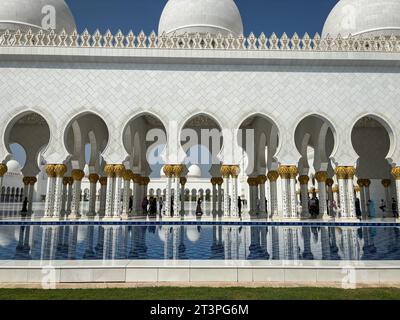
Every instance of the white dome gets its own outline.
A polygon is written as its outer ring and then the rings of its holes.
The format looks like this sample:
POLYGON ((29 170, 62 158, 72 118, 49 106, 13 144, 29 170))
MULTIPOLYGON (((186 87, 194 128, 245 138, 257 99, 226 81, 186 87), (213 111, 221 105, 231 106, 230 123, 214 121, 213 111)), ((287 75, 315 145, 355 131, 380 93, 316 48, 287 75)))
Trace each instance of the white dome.
POLYGON ((6 172, 11 173, 15 173, 20 174, 22 169, 18 161, 14 160, 11 160, 7 162, 7 167, 8 171, 6 172))
POLYGON ((189 241, 193 242, 191 243, 195 243, 199 240, 200 236, 200 233, 197 226, 186 226, 186 235, 189 241))
POLYGON ((197 178, 201 178, 202 174, 201 168, 197 165, 191 165, 188 170, 188 174, 187 175, 188 177, 197 178))
POLYGON ((341 0, 332 10, 326 21, 323 29, 322 36, 326 37, 329 33, 332 37, 336 37, 339 33, 342 37, 348 37, 349 34, 355 35, 376 36, 384 35, 389 36, 392 34, 400 36, 400 0, 341 0))
POLYGON ((177 36, 186 33, 192 34, 195 33, 207 33, 216 34, 220 33, 225 36, 229 34, 236 36, 243 34, 243 25, 240 13, 236 5, 233 0, 169 0, 165 7, 160 19, 159 26, 159 34, 165 33, 170 34, 176 32, 177 36))
POLYGON ((45 28, 47 25, 43 25, 43 21, 48 22, 47 18, 52 11, 49 11, 48 8, 54 7, 55 25, 55 31, 59 33, 64 29, 70 34, 76 27, 74 18, 67 4, 62 0, 0 0, 0 30, 6 30, 4 29, 15 30, 19 29, 27 31, 30 27, 34 31, 45 28))

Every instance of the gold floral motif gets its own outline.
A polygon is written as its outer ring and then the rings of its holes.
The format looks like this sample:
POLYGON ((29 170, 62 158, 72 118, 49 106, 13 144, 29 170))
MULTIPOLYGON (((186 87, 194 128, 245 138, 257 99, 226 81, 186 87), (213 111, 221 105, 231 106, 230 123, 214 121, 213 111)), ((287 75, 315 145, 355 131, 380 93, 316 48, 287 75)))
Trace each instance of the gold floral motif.
POLYGON ((101 186, 105 186, 107 185, 107 181, 108 181, 107 177, 100 177, 99 180, 99 182, 101 186))
POLYGON ((37 178, 35 177, 30 177, 30 182, 28 183, 32 186, 34 186, 37 181, 37 178))
POLYGON ((332 178, 328 178, 326 181, 326 185, 329 187, 332 187, 334 183, 334 180, 332 178))
POLYGON ((166 165, 163 167, 163 171, 167 178, 168 176, 169 178, 173 177, 174 173, 175 170, 173 165, 166 165))
POLYGON ((347 167, 341 166, 340 166, 335 169, 335 172, 338 179, 346 179, 347 177, 347 167))
POLYGON ((381 182, 384 187, 387 188, 391 185, 391 180, 389 179, 383 179, 381 182))
POLYGON ((323 171, 320 171, 315 173, 315 179, 316 179, 318 183, 325 183, 328 177, 327 172, 323 171))
POLYGON ((51 164, 48 164, 47 166, 46 164, 45 171, 48 176, 48 177, 55 178, 56 176, 55 169, 55 165, 51 164))
POLYGON ((180 184, 183 186, 185 186, 187 182, 187 178, 185 177, 181 177, 180 180, 180 184))
POLYGON ((221 174, 223 178, 229 178, 231 174, 231 166, 227 165, 222 165, 220 169, 221 174))
POLYGON ((391 173, 396 180, 400 180, 400 167, 394 167, 393 169, 392 167, 391 173))
POLYGON ((26 176, 26 177, 23 178, 23 184, 26 186, 30 184, 31 177, 26 176))
POLYGON ((279 177, 279 173, 276 171, 269 171, 267 175, 267 178, 272 182, 278 181, 277 180, 279 177))
POLYGON ((181 174, 182 175, 184 168, 184 166, 182 165, 174 165, 174 173, 175 177, 180 178, 181 174))
POLYGON ((120 177, 119 178, 123 177, 124 174, 126 170, 125 169, 124 165, 120 164, 116 164, 118 165, 114 165, 114 170, 116 177, 120 177))
POLYGON ((62 164, 57 164, 55 165, 54 166, 54 171, 56 175, 56 176, 60 178, 64 176, 67 171, 67 169, 66 165, 62 164))
POLYGON ((99 175, 97 174, 90 174, 88 178, 90 183, 92 183, 96 184, 99 180, 99 175))
POLYGON ((267 176, 263 175, 259 175, 257 178, 259 186, 260 185, 262 185, 266 183, 268 179, 267 176))
POLYGON ((240 167, 237 165, 232 165, 231 168, 230 173, 233 178, 238 178, 238 176, 240 172, 240 167))
POLYGON ((298 180, 301 185, 308 185, 310 178, 309 180, 309 176, 305 175, 300 175, 302 176, 299 176, 298 180))
POLYGON ((249 177, 247 181, 249 185, 249 186, 253 187, 251 186, 258 186, 258 178, 253 177, 249 177))
POLYGON ((73 170, 72 171, 72 177, 74 181, 82 181, 83 177, 85 176, 84 171, 77 169, 73 170))
POLYGON ((7 165, 3 164, 0 164, 0 177, 2 177, 8 172, 8 168, 7 165))
POLYGON ((114 165, 108 164, 107 164, 104 169, 105 174, 106 172, 107 177, 111 178, 115 177, 114 165))
POLYGON ((123 175, 123 179, 126 181, 130 181, 132 178, 133 172, 130 170, 126 170, 123 175))

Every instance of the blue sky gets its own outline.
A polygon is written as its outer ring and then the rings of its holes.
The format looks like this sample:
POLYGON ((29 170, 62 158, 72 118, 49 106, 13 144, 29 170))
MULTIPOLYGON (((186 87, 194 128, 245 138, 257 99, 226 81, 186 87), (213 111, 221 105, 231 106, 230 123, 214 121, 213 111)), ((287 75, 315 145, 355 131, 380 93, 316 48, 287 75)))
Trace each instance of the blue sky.
MULTIPOLYGON (((244 24, 246 34, 253 32, 260 34, 262 31, 268 34, 275 32, 279 34, 286 32, 290 35, 296 32, 301 35, 308 31, 312 35, 316 32, 321 32, 324 22, 330 11, 339 0, 235 0, 241 13, 244 24)), ((108 28, 115 33, 119 29, 126 32, 131 29, 136 33, 143 29, 147 34, 153 30, 157 31, 159 18, 167 0, 66 0, 70 7, 75 17, 79 30, 82 31, 86 28, 91 32, 98 28, 104 32, 108 28)))

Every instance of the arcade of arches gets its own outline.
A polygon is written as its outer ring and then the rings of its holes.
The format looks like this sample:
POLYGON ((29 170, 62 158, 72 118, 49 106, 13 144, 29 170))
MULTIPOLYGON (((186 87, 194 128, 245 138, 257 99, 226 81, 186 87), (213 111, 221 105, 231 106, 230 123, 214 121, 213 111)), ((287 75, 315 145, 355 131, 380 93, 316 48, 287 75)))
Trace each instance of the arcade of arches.
POLYGON ((78 115, 66 126, 64 134, 64 146, 69 155, 62 163, 48 163, 44 157, 44 153, 52 137, 48 123, 44 117, 34 112, 25 112, 17 116, 8 124, 3 141, 11 154, 11 144, 18 143, 26 151, 26 160, 22 166, 20 178, 25 186, 12 189, 7 185, 10 175, 8 165, 10 158, 5 159, 0 166, 0 181, 1 199, 2 203, 29 201, 28 212, 33 213, 32 205, 39 183, 44 183, 44 217, 78 219, 82 217, 98 217, 124 219, 146 215, 141 201, 146 197, 163 198, 162 214, 166 217, 182 217, 189 214, 184 203, 195 202, 200 198, 205 203, 209 203, 209 214, 214 217, 237 218, 243 214, 258 218, 274 218, 297 219, 310 217, 309 198, 317 195, 319 202, 318 218, 330 217, 352 219, 358 214, 366 217, 378 214, 380 205, 384 202, 388 216, 397 211, 400 188, 400 167, 392 167, 386 158, 392 147, 393 134, 386 122, 375 116, 368 115, 359 119, 352 129, 350 145, 359 157, 355 165, 338 165, 341 159, 332 159, 338 143, 334 126, 322 116, 310 115, 301 120, 294 132, 294 145, 299 156, 297 163, 284 163, 279 159, 280 137, 283 132, 271 119, 263 115, 252 115, 241 123, 234 144, 243 156, 234 163, 225 163, 220 156, 228 141, 221 126, 217 120, 206 114, 195 115, 182 126, 182 130, 188 128, 200 136, 203 129, 212 130, 220 134, 208 149, 211 161, 206 172, 195 178, 203 183, 201 189, 189 185, 191 178, 189 167, 195 163, 186 161, 190 157, 188 150, 201 142, 191 143, 183 133, 178 140, 168 136, 166 141, 147 142, 146 135, 152 128, 167 133, 167 128, 157 116, 145 113, 132 119, 125 126, 122 143, 128 156, 119 163, 110 163, 102 156, 109 143, 109 132, 106 120, 95 114, 88 112, 78 115), (173 163, 164 163, 157 169, 148 161, 148 154, 156 147, 160 155, 171 147, 182 153, 181 161, 173 163), (83 215, 82 203, 85 199, 89 203, 87 212, 83 215), (239 196, 247 206, 239 206, 239 196), (253 130, 251 138, 245 134, 249 130, 253 130), (37 177, 45 175, 45 180, 37 177))

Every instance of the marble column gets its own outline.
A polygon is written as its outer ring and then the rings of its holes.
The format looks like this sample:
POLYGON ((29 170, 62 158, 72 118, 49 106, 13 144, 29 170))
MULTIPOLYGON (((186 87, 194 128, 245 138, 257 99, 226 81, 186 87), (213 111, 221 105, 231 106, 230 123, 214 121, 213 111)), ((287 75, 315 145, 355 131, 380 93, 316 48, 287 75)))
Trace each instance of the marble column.
MULTIPOLYGON (((150 182, 150 178, 148 177, 142 177, 141 180, 140 186, 141 192, 140 190, 141 196, 141 198, 147 197, 148 193, 148 185, 150 182)), ((147 212, 143 212, 143 214, 147 214, 147 212)))
POLYGON ((320 216, 325 218, 328 214, 327 198, 326 185, 326 181, 328 177, 327 172, 323 171, 318 171, 320 172, 316 172, 315 177, 318 183, 319 195, 319 206, 320 216))
POLYGON ((100 202, 99 211, 98 213, 100 217, 104 217, 106 211, 106 207, 107 189, 107 177, 102 177, 99 179, 100 185, 100 202))
POLYGON ((32 215, 33 211, 33 203, 34 187, 37 181, 37 178, 35 177, 30 177, 29 187, 28 198, 28 214, 31 215, 32 215))
POLYGON ((163 168, 164 173, 167 179, 166 192, 165 197, 166 197, 164 205, 165 209, 165 214, 167 217, 171 217, 172 208, 171 207, 171 193, 172 183, 172 179, 174 175, 174 166, 172 165, 165 165, 163 168))
POLYGON ((306 175, 302 175, 298 178, 300 185, 301 204, 302 208, 302 217, 307 218, 309 218, 310 214, 309 213, 309 202, 308 189, 309 177, 306 175))
POLYGON ((327 191, 328 208, 328 212, 329 216, 332 216, 333 214, 333 199, 334 201, 333 194, 333 187, 334 181, 332 178, 328 178, 326 181, 327 191))
POLYGON ((218 197, 217 190, 217 179, 219 178, 214 177, 212 179, 211 177, 212 191, 212 214, 214 217, 217 213, 217 201, 218 197))
POLYGON ((0 164, 0 190, 2 190, 3 184, 4 175, 8 172, 8 168, 7 165, 3 164, 0 164))
POLYGON ((85 175, 83 171, 78 169, 76 169, 72 171, 72 177, 74 182, 73 185, 72 194, 71 213, 70 218, 73 219, 79 219, 81 216, 80 208, 81 200, 81 182, 85 175))
POLYGON ((62 215, 65 215, 66 211, 66 207, 67 201, 68 191, 69 177, 64 177, 63 180, 62 200, 61 209, 62 215))
POLYGON ((60 217, 62 214, 62 209, 63 187, 63 180, 64 176, 67 171, 67 167, 63 164, 57 164, 54 169, 55 171, 56 176, 55 181, 54 202, 54 206, 53 215, 55 217, 60 217))
POLYGON ((247 182, 249 186, 250 195, 249 204, 249 214, 251 215, 255 215, 257 214, 257 210, 258 190, 258 182, 259 184, 258 178, 254 177, 249 177, 247 181, 247 182))
POLYGON ((355 201, 354 184, 355 168, 350 166, 348 167, 347 168, 347 184, 348 204, 347 206, 349 211, 348 216, 348 217, 352 218, 356 218, 355 201))
POLYGON ((268 179, 267 176, 263 175, 259 175, 257 179, 258 179, 258 185, 260 196, 260 213, 263 217, 264 216, 267 214, 266 201, 266 183, 268 179))
POLYGON ((122 204, 121 200, 122 196, 122 184, 123 176, 125 172, 125 168, 123 164, 119 164, 114 166, 115 179, 114 192, 113 209, 114 217, 120 218, 119 217, 121 216, 122 212, 122 204))
POLYGON ((106 195, 105 217, 109 217, 107 218, 113 217, 114 213, 114 204, 113 206, 114 200, 114 192, 115 176, 114 165, 106 165, 104 169, 104 173, 105 172, 107 176, 107 180, 106 195))
POLYGON ((55 181, 56 177, 55 168, 55 166, 51 164, 47 165, 46 164, 45 170, 48 178, 47 179, 46 197, 45 200, 44 217, 53 217, 54 203, 55 181))
MULTIPOLYGON (((31 177, 26 176, 24 177, 23 178, 24 189, 23 196, 23 202, 25 198, 28 198, 28 196, 30 181, 31 177)), ((1 191, 1 187, 0 189, 1 191)))
POLYGON ((68 177, 67 195, 66 212, 68 214, 72 213, 71 212, 72 205, 73 191, 73 179, 72 177, 68 177))
POLYGON ((400 167, 394 167, 393 169, 392 167, 391 173, 395 179, 396 181, 396 195, 397 199, 398 213, 400 213, 400 167))
POLYGON ((141 214, 140 213, 140 202, 141 200, 139 195, 140 187, 140 183, 141 179, 140 175, 134 173, 132 176, 132 182, 133 180, 132 186, 133 206, 132 210, 132 214, 133 216, 141 214))
POLYGON ((238 165, 234 165, 232 166, 231 167, 231 173, 232 189, 231 208, 231 216, 235 217, 239 217, 238 200, 239 197, 238 192, 238 176, 240 172, 240 168, 238 165))
POLYGON ((291 218, 291 211, 290 180, 290 166, 280 166, 278 170, 278 172, 281 178, 281 191, 282 203, 283 217, 286 218, 291 218))
POLYGON ((97 184, 100 178, 98 174, 90 174, 88 178, 89 178, 90 185, 89 196, 89 208, 88 215, 89 217, 93 217, 96 216, 96 212, 97 192, 97 184))
POLYGON ((181 177, 180 180, 181 189, 180 196, 181 203, 180 214, 181 216, 185 216, 185 186, 187 182, 187 178, 185 177, 181 177))
POLYGON ((360 189, 360 203, 362 214, 364 218, 368 211, 366 198, 365 185, 365 180, 367 179, 358 179, 357 183, 360 189))
POLYGON ((123 196, 122 216, 123 219, 128 219, 130 214, 129 209, 130 195, 130 191, 131 181, 133 177, 133 172, 130 170, 126 170, 123 176, 124 184, 123 193, 122 198, 123 196))
POLYGON ((230 209, 230 182, 231 170, 230 166, 226 165, 222 165, 220 171, 221 169, 221 174, 224 180, 224 188, 223 207, 223 211, 224 209, 223 215, 226 217, 230 217, 231 214, 230 209))
POLYGON ((180 179, 184 169, 184 166, 182 165, 174 165, 174 171, 175 183, 174 187, 175 191, 174 196, 174 217, 180 217, 180 200, 179 196, 181 187, 180 186, 181 184, 180 179))
POLYGON ((270 216, 271 218, 277 215, 278 213, 278 205, 277 186, 277 180, 279 177, 279 173, 276 171, 269 171, 267 175, 268 181, 269 179, 270 199, 270 203, 271 201, 270 208, 271 206, 270 216))
POLYGON ((297 208, 296 182, 298 173, 298 168, 295 166, 290 166, 290 177, 289 182, 290 192, 289 190, 290 198, 290 210, 291 218, 299 218, 299 216, 297 208))
MULTIPOLYGON (((337 178, 338 184, 339 200, 341 215, 339 216, 343 217, 347 217, 348 215, 349 209, 347 206, 347 171, 346 167, 337 167, 335 171, 337 178)), ((350 190, 353 191, 353 188, 350 190)))
POLYGON ((386 209, 389 213, 391 210, 391 204, 392 200, 391 199, 391 192, 390 188, 391 184, 391 180, 389 179, 383 179, 381 182, 384 188, 385 197, 386 205, 386 209))
POLYGON ((217 182, 218 195, 217 200, 217 211, 218 215, 222 215, 223 213, 223 204, 222 206, 223 198, 222 189, 223 179, 222 177, 218 177, 216 182, 217 182))

